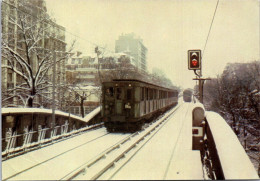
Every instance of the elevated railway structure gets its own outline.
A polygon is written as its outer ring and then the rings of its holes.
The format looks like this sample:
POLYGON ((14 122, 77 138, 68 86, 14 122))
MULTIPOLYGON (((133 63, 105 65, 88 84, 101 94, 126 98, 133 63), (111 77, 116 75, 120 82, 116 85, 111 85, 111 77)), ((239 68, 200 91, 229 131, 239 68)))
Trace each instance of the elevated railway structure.
MULTIPOLYGON (((87 131, 65 140, 57 142, 33 151, 3 161, 2 168, 2 180, 34 180, 38 179, 45 180, 119 180, 127 179, 150 180, 159 179, 197 179, 201 180, 216 179, 259 179, 258 175, 240 143, 231 129, 222 117, 215 113, 205 111, 203 105, 199 103, 189 102, 184 102, 179 97, 179 102, 177 106, 171 109, 153 121, 144 125, 142 129, 133 133, 116 132, 112 133, 108 132, 105 127, 100 127, 87 131)), ((89 116, 89 118, 94 118, 98 111, 89 116)))
POLYGON ((52 121, 52 110, 48 109, 30 108, 2 108, 2 158, 5 159, 28 151, 34 149, 44 146, 54 142, 79 133, 86 130, 93 128, 100 125, 90 126, 98 121, 97 117, 100 115, 100 107, 98 107, 89 114, 83 118, 72 114, 59 111, 55 111, 55 121, 52 121))

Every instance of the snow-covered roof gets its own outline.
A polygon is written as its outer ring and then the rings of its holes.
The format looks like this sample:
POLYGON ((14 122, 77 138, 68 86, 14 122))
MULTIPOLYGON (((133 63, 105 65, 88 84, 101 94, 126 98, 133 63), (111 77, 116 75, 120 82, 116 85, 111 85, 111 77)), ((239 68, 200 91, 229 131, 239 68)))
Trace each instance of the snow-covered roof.
POLYGON ((218 114, 214 112, 207 111, 206 116, 210 129, 212 133, 221 164, 223 171, 225 179, 259 179, 254 167, 241 144, 240 143, 237 137, 230 127, 222 117, 218 114))
MULTIPOLYGON (((48 114, 52 114, 52 109, 36 108, 2 108, 2 115, 11 114, 17 114, 19 113, 24 114, 43 113, 48 114)), ((64 112, 57 110, 55 110, 55 115, 70 117, 81 121, 87 122, 97 114, 99 113, 100 109, 99 107, 99 112, 98 109, 95 109, 95 110, 91 112, 83 118, 75 115, 64 112)), ((93 87, 92 85, 91 87, 93 87)))
MULTIPOLYGON (((36 108, 2 108, 2 114, 7 114, 22 113, 26 114, 27 113, 41 113, 52 114, 52 109, 36 108)), ((65 116, 69 116, 69 115, 69 113, 64 112, 57 110, 55 110, 55 114, 58 115, 65 116)), ((78 116, 72 115, 70 115, 70 117, 77 119, 83 120, 82 119, 82 118, 78 116)))
POLYGON ((98 107, 88 114, 83 118, 85 122, 88 122, 89 121, 98 114, 101 110, 101 106, 98 107))
POLYGON ((88 67, 86 68, 76 68, 78 69, 75 71, 88 72, 91 71, 89 72, 97 71, 97 69, 93 67, 88 67))
POLYGON ((88 86, 75 87, 74 89, 84 90, 88 90, 99 89, 99 87, 95 86, 88 85, 88 86))

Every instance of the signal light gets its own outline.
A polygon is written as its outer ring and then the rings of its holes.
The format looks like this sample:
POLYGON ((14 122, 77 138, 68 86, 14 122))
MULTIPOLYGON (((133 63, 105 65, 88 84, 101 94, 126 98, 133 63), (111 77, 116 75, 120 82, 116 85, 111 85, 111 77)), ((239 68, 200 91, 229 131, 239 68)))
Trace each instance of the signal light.
POLYGON ((200 70, 201 68, 201 50, 188 50, 188 69, 191 70, 200 70))

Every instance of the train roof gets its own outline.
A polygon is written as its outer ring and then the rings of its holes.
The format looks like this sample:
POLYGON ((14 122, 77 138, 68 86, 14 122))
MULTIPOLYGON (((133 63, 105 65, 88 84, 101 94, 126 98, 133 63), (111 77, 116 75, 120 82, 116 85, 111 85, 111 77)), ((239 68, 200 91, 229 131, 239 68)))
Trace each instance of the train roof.
MULTIPOLYGON (((158 87, 170 90, 177 90, 178 91, 176 88, 174 89, 169 88, 154 84, 140 80, 136 79, 112 79, 114 80, 109 82, 122 82, 126 81, 137 82, 146 84, 158 87)), ((105 81, 104 83, 106 83, 105 81)))
POLYGON ((192 93, 194 91, 191 89, 186 89, 182 91, 185 93, 192 93))

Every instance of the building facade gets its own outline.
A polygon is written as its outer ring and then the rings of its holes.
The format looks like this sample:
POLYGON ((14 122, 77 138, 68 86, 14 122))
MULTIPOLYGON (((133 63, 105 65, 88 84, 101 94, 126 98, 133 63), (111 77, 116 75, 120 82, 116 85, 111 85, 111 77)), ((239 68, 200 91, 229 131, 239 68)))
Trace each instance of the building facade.
POLYGON ((134 33, 129 33, 131 34, 123 34, 120 36, 119 36, 118 40, 115 41, 115 52, 118 53, 122 52, 134 57, 134 63, 137 68, 142 71, 145 72, 147 71, 147 61, 146 63, 147 48, 144 46, 143 41, 143 40, 137 37, 136 37, 134 33))
POLYGON ((74 53, 74 55, 69 58, 66 63, 66 79, 67 81, 70 85, 75 84, 73 85, 87 86, 89 85, 94 86, 98 86, 100 83, 99 76, 101 76, 106 72, 110 72, 114 70, 118 70, 118 64, 120 64, 122 60, 126 60, 125 59, 129 60, 129 64, 134 65, 134 58, 124 53, 114 53, 103 57, 99 57, 98 61, 95 55, 89 56, 91 55, 85 56, 81 54, 79 56, 78 53, 74 53))
POLYGON ((15 106, 25 106, 26 102, 21 98, 25 96, 25 92, 19 90, 22 88, 26 89, 24 77, 35 79, 33 83, 37 84, 37 79, 39 83, 36 87, 37 89, 33 107, 50 107, 50 103, 52 87, 48 83, 53 82, 53 68, 43 69, 39 71, 42 62, 45 63, 45 68, 52 62, 51 52, 55 51, 56 57, 56 96, 57 102, 60 102, 62 92, 60 91, 61 85, 65 83, 66 79, 65 70, 66 53, 65 32, 65 28, 54 22, 49 16, 47 12, 46 5, 44 0, 4 0, 2 3, 2 15, 1 19, 2 27, 2 53, 1 60, 2 70, 1 74, 2 80, 2 107, 15 106), (26 69, 15 60, 16 56, 27 62, 31 70, 31 74, 28 74, 26 69), (15 69, 25 74, 20 74, 7 67, 11 65, 15 69), (37 76, 37 72, 40 72, 42 77, 37 76), (24 31, 26 28, 31 34, 24 31), (13 96, 9 96, 11 92, 13 96))

